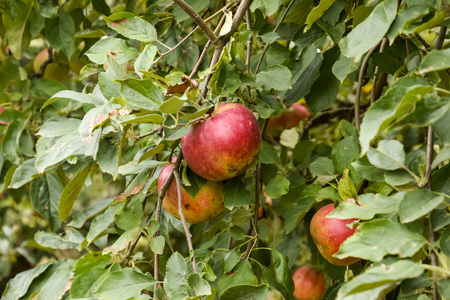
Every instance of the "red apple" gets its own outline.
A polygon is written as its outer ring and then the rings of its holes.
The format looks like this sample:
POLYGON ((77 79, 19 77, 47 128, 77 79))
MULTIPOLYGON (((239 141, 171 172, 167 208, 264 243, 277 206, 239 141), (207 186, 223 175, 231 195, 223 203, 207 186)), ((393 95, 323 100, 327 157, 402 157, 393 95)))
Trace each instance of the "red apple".
POLYGON ((293 294, 297 299, 304 300, 321 300, 325 292, 326 282, 323 273, 319 270, 317 270, 307 266, 302 266, 296 270, 293 276, 293 281, 295 286, 295 290, 293 294))
POLYGON ((307 119, 309 116, 309 112, 307 107, 301 104, 294 103, 289 110, 283 112, 280 116, 276 117, 271 117, 268 122, 267 127, 269 129, 283 128, 284 129, 290 129, 297 126, 301 121, 307 119))
POLYGON ((310 233, 319 251, 326 260, 335 265, 344 266, 352 264, 359 260, 358 258, 350 257, 343 259, 339 259, 333 256, 334 254, 338 252, 341 244, 356 231, 356 227, 352 229, 346 226, 358 219, 345 219, 327 218, 327 215, 334 211, 334 204, 329 204, 318 210, 311 220, 310 227, 310 233))
MULTIPOLYGON (((200 189, 195 197, 191 197, 185 189, 181 186, 182 196, 182 203, 183 213, 187 222, 192 223, 200 223, 208 221, 218 216, 224 209, 224 205, 222 191, 223 186, 222 182, 207 181, 200 189)), ((180 218, 178 207, 178 193, 175 179, 173 179, 167 190, 162 204, 168 213, 177 218, 180 218)), ((159 176, 158 181, 158 191, 160 190, 170 175, 174 167, 173 163, 164 167, 159 176)))
POLYGON ((224 103, 217 106, 211 116, 205 121, 202 120, 192 126, 191 131, 181 139, 181 144, 184 156, 188 166, 198 175, 209 180, 220 181, 234 177, 244 172, 253 164, 257 157, 261 146, 261 139, 259 126, 257 121, 253 114, 249 109, 242 105, 237 103, 224 103))
MULTIPOLYGON (((0 121, 0 125, 10 125, 6 122, 0 121)), ((5 109, 5 107, 0 107, 0 115, 5 109)))

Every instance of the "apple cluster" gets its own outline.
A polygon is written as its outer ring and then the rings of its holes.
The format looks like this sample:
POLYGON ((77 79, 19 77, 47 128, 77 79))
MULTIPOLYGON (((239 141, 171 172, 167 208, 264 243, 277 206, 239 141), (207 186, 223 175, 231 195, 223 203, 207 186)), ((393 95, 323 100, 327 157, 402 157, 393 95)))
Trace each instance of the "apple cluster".
MULTIPOLYGON (((182 186, 182 203, 183 213, 188 223, 200 223, 208 221, 219 215, 224 209, 222 190, 223 186, 222 181, 244 173, 256 160, 261 146, 261 137, 259 125, 253 113, 243 105, 236 103, 224 103, 217 106, 208 119, 193 124, 189 133, 181 139, 181 146, 186 163, 193 172, 207 180, 205 184, 201 186, 197 194, 193 198, 182 186)), ((178 218, 178 196, 175 182, 171 182, 162 203, 168 213, 178 218)), ((158 190, 162 187, 172 171, 174 165, 167 165, 162 171, 158 180, 158 190)))

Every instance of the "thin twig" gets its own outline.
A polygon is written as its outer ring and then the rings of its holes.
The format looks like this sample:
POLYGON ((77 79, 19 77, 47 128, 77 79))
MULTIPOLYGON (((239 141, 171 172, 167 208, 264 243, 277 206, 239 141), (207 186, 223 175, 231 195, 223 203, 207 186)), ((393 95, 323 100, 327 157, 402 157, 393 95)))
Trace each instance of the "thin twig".
POLYGON ((174 172, 173 173, 176 181, 178 198, 178 210, 181 221, 185 232, 188 245, 189 251, 192 256, 192 261, 191 261, 193 269, 194 272, 197 273, 196 261, 193 247, 191 238, 191 234, 187 225, 185 217, 183 211, 182 196, 181 187, 181 183, 179 175, 179 171, 174 168, 174 172))
MULTIPOLYGON (((210 67, 212 70, 219 60, 223 49, 230 39, 231 37, 236 31, 250 5, 251 0, 242 0, 233 18, 231 29, 228 33, 223 36, 219 37, 219 42, 215 46, 215 50, 212 58, 210 62, 210 67)), ((208 88, 209 80, 210 82, 212 76, 212 72, 207 75, 204 82, 204 85, 201 91, 201 98, 200 96, 197 102, 200 104, 206 96, 208 88)))
POLYGON ((149 132, 142 135, 137 136, 132 139, 137 140, 138 140, 152 135, 156 133, 161 134, 162 128, 163 130, 162 126, 158 126, 158 127, 154 129, 149 132))
POLYGON ((174 2, 188 14, 200 28, 204 33, 211 41, 213 44, 217 44, 219 40, 218 41, 218 37, 214 33, 209 27, 200 15, 188 4, 185 1, 181 0, 174 0, 174 2))
MULTIPOLYGON (((157 59, 153 61, 153 65, 159 62, 162 58, 174 51, 178 48, 191 36, 196 32, 199 27, 196 25, 188 35, 187 35, 179 42, 173 47, 166 52, 161 54, 160 55, 157 59)), ((237 4, 237 0, 233 0, 235 1, 229 3, 224 7, 203 21, 207 22, 209 21, 222 12, 230 8, 231 8, 237 4)), ((202 15, 203 18, 207 11, 207 10, 202 15)))
MULTIPOLYGON (((247 74, 251 75, 250 74, 250 64, 252 48, 253 38, 253 34, 251 34, 247 42, 247 47, 246 60, 245 64, 247 69, 247 74)), ((251 32, 252 31, 251 20, 251 15, 249 10, 247 10, 246 13, 247 30, 251 32)), ((249 102, 253 102, 251 100, 251 91, 249 86, 246 87, 247 93, 247 98, 249 102)))
MULTIPOLYGON (((166 192, 174 177, 174 171, 179 169, 179 167, 183 158, 183 156, 182 152, 180 152, 171 173, 162 187, 159 192, 159 195, 157 203, 155 219, 159 224, 160 222, 162 210, 162 202, 165 196, 166 192)), ((155 253, 154 256, 154 278, 157 282, 159 279, 159 255, 155 253)), ((160 232, 159 228, 155 233, 154 238, 158 237, 160 233, 160 232)), ((160 285, 159 284, 158 282, 156 288, 160 285)))
MULTIPOLYGON (((275 33, 278 29, 280 25, 284 20, 285 17, 295 1, 296 0, 291 0, 287 7, 282 16, 275 27, 273 31, 275 33)), ((264 57, 268 49, 269 45, 270 44, 266 44, 264 48, 259 61, 255 70, 255 74, 259 73, 258 72, 264 57)))
MULTIPOLYGON (((371 106, 375 101, 376 100, 375 97, 376 87, 378 79, 379 71, 379 66, 376 66, 372 82, 372 87, 370 101, 371 106)), ((383 53, 388 41, 388 40, 385 36, 382 40, 379 52, 380 54, 383 53)))
POLYGON ((366 69, 367 66, 370 58, 375 51, 379 46, 381 42, 380 40, 368 53, 367 53, 361 65, 359 74, 357 87, 355 101, 355 109, 354 113, 355 119, 355 126, 359 132, 360 129, 360 98, 362 86, 362 83, 366 69))
POLYGON ((415 33, 415 35, 419 41, 420 41, 427 51, 430 51, 431 50, 431 46, 417 33, 415 33))

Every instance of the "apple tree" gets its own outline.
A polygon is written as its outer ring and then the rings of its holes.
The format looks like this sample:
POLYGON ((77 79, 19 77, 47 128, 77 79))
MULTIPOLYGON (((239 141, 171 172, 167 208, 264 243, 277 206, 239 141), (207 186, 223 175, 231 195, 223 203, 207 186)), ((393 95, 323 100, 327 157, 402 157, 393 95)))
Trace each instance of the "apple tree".
POLYGON ((294 273, 301 265, 323 270, 326 281, 325 299, 450 299, 450 37, 450 3, 446 0, 252 0, 205 1, 197 0, 5 0, 0 2, 0 175, 0 291, 4 300, 29 299, 231 299, 294 299, 294 273), (224 122, 185 147, 181 139, 200 126, 210 124, 222 114, 222 103, 236 103, 248 110, 258 132, 254 140, 239 131, 240 120, 224 117, 224 122), (352 233, 340 241, 336 226, 323 227, 320 236, 313 239, 309 228, 315 212, 331 203, 335 206, 317 222, 336 221, 352 233), (184 158, 183 148, 207 170, 230 161, 226 170, 234 175, 210 182, 195 173, 195 167, 184 158), (213 197, 220 209, 196 222, 213 197), (253 146, 256 150, 240 170, 233 164, 253 146), (320 240, 333 235, 333 252, 320 240), (217 137, 233 137, 233 143, 224 142, 210 143, 217 137), (175 209, 166 211, 166 201, 172 198, 175 209), (237 149, 231 156, 223 150, 231 146, 237 149), (184 214, 191 208, 189 223, 184 214), (168 170, 162 181, 162 169, 168 170))

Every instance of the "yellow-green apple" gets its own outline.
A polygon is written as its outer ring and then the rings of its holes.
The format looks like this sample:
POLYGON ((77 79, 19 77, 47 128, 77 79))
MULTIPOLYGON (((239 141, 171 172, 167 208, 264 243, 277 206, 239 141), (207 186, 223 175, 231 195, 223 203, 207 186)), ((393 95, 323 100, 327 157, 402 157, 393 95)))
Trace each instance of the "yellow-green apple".
POLYGON ((260 129, 257 120, 251 111, 243 105, 236 103, 224 103, 217 106, 211 115, 206 121, 202 120, 193 125, 189 133, 181 139, 182 150, 187 164, 194 172, 200 176, 209 180, 219 181, 228 179, 236 176, 244 172, 253 164, 257 157, 260 149, 261 143, 260 129))
MULTIPOLYGON (((53 61, 47 64, 44 73, 42 77, 56 80, 61 82, 67 79, 70 70, 68 64, 58 63, 53 61)), ((33 62, 33 66, 35 73, 39 73, 42 65, 48 60, 49 56, 48 49, 44 49, 39 53, 37 54, 33 62)), ((53 49, 53 55, 55 55, 55 51, 53 49)))
POLYGON ((270 117, 267 126, 268 129, 275 129, 277 128, 290 129, 297 126, 301 121, 306 119, 309 117, 309 113, 308 109, 304 104, 294 103, 289 109, 284 112, 279 116, 275 117, 270 117))
POLYGON ((302 266, 296 270, 293 276, 293 280, 295 288, 293 295, 300 300, 321 300, 325 292, 326 282, 323 273, 319 270, 306 266, 302 266))
MULTIPOLYGON (((201 223, 211 220, 219 215, 224 209, 224 205, 222 191, 223 186, 222 182, 211 181, 207 181, 204 185, 200 187, 198 193, 193 198, 181 185, 182 201, 182 205, 183 213, 187 222, 192 223, 201 223)), ((172 180, 167 190, 162 204, 168 213, 177 218, 180 218, 178 207, 178 194, 175 180, 172 180)), ((158 192, 162 188, 174 168, 174 164, 169 164, 162 169, 158 179, 158 192)))
POLYGON ((334 204, 329 204, 318 210, 313 217, 310 224, 310 233, 319 251, 326 260, 335 265, 344 266, 352 264, 358 261, 358 258, 351 257, 340 259, 333 256, 334 254, 338 252, 341 244, 356 231, 356 228, 349 228, 347 225, 357 220, 358 219, 347 219, 327 218, 327 215, 334 211, 334 204))

